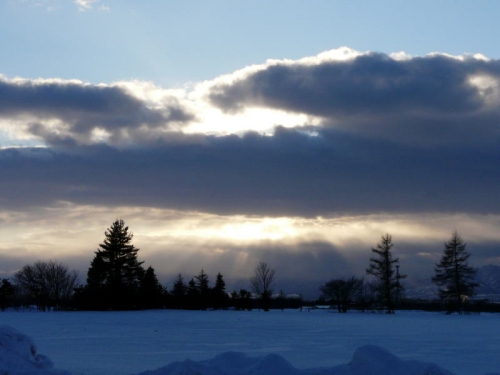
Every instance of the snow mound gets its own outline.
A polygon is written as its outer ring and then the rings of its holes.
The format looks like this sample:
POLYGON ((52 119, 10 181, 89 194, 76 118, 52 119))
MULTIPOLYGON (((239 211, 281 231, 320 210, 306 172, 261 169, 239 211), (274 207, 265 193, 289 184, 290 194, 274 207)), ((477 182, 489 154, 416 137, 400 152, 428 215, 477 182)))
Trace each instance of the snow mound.
POLYGON ((327 375, 422 375, 454 375, 434 364, 411 360, 402 360, 386 350, 377 346, 363 346, 356 350, 350 363, 330 368, 321 368, 300 370, 295 368, 281 356, 274 354, 258 357, 249 357, 243 353, 231 352, 223 353, 209 360, 197 362, 186 360, 182 362, 176 362, 156 370, 143 372, 136 375, 327 375))
POLYGON ((380 374, 389 375, 454 375, 450 372, 445 370, 434 364, 430 363, 413 360, 403 360, 381 347, 368 345, 358 348, 353 355, 351 362, 346 365, 341 365, 334 368, 333 375, 376 375, 380 374))
POLYGON ((54 370, 52 361, 47 357, 41 354, 37 354, 36 347, 32 338, 21 333, 9 326, 0 326, 0 375, 68 375, 68 372, 54 370))

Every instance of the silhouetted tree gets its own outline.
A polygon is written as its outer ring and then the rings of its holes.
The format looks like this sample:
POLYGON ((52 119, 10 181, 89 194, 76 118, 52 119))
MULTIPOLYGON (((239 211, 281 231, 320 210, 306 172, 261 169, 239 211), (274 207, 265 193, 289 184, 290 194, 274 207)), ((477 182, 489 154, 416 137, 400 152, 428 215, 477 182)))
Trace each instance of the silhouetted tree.
POLYGON ((375 288, 373 285, 375 283, 365 280, 362 285, 358 294, 355 300, 356 305, 358 309, 364 312, 370 308, 374 300, 374 294, 373 292, 375 288))
POLYGON ((326 301, 336 305, 339 313, 346 313, 348 310, 351 304, 359 295, 362 290, 363 284, 363 279, 354 277, 354 276, 348 279, 332 279, 320 287, 322 294, 326 301))
POLYGON ((395 298, 395 305, 398 306, 401 304, 402 298, 403 300, 405 290, 403 286, 400 281, 402 278, 406 277, 405 275, 401 275, 399 270, 401 265, 397 264, 395 265, 396 269, 396 277, 395 298))
POLYGON ((257 266, 254 271, 254 276, 250 280, 252 287, 253 292, 259 296, 261 304, 262 309, 265 311, 269 311, 270 303, 273 291, 274 280, 275 270, 270 268, 267 263, 261 262, 257 266))
POLYGON ((69 271, 68 267, 61 263, 52 260, 47 262, 43 261, 38 261, 31 265, 26 265, 19 271, 15 274, 14 279, 15 283, 32 297, 40 310, 44 311, 48 307, 60 308, 63 305, 67 305, 69 301, 77 282, 78 274, 76 271, 69 271))
POLYGON ((198 308, 205 309, 209 307, 210 303, 210 294, 209 279, 207 274, 202 269, 199 274, 195 276, 196 282, 196 288, 198 292, 198 308))
POLYGON ((226 284, 223 278, 223 275, 219 272, 216 277, 214 288, 212 290, 212 304, 215 309, 223 309, 227 308, 228 302, 228 296, 225 290, 225 286, 226 284))
POLYGON ((11 282, 7 279, 2 279, 0 285, 0 308, 3 312, 10 305, 11 299, 15 292, 15 289, 11 282))
POLYGON ((159 282, 154 270, 151 266, 147 268, 144 274, 141 278, 139 292, 139 298, 142 309, 143 308, 149 309, 154 308, 159 308, 163 307, 164 303, 165 295, 165 291, 163 287, 159 282))
POLYGON ((372 252, 377 256, 370 258, 369 268, 366 270, 367 274, 375 276, 374 290, 377 301, 379 303, 384 307, 387 313, 394 313, 394 304, 396 291, 400 293, 402 287, 399 280, 407 276, 399 274, 396 278, 394 266, 399 263, 399 259, 393 259, 392 256, 391 250, 393 246, 392 237, 388 234, 387 234, 382 237, 380 243, 377 244, 377 248, 372 248, 372 252))
POLYGON ((137 258, 138 249, 131 243, 133 235, 125 224, 123 220, 116 220, 105 232, 104 242, 99 245, 87 274, 87 280, 90 293, 95 293, 99 298, 103 304, 103 308, 123 309, 133 307, 136 302, 137 293, 140 283, 140 278, 144 273, 142 266, 143 262, 139 262, 137 258))
POLYGON ((187 285, 186 302, 184 306, 185 308, 192 309, 198 309, 200 308, 199 297, 199 292, 196 283, 193 278, 191 278, 187 285))
POLYGON ((280 310, 281 308, 281 311, 284 311, 285 307, 286 300, 286 296, 282 289, 280 291, 276 299, 277 305, 280 310))
POLYGON ((172 291, 173 305, 176 308, 180 308, 184 307, 187 288, 186 284, 184 283, 184 279, 181 273, 179 273, 174 281, 173 287, 172 291))
POLYGON ((439 286, 439 296, 444 300, 452 302, 453 307, 449 310, 458 312, 460 315, 463 311, 464 301, 475 294, 475 289, 480 285, 474 281, 476 270, 468 265, 468 259, 470 255, 466 250, 466 244, 456 230, 449 241, 445 243, 444 253, 440 261, 435 267, 435 275, 431 280, 439 286))
POLYGON ((251 311, 252 307, 251 293, 244 289, 240 289, 240 292, 234 291, 231 294, 231 298, 230 303, 235 309, 236 310, 246 310, 251 311))

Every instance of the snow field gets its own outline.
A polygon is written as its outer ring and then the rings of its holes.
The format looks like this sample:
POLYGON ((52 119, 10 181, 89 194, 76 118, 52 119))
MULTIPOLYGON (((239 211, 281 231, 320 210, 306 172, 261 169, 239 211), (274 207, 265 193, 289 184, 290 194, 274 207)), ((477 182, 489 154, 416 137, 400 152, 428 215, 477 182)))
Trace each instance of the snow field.
POLYGON ((157 310, 130 312, 54 312, 46 313, 9 311, 0 314, 0 325, 8 325, 33 338, 39 352, 51 359, 57 369, 69 370, 73 375, 126 375, 157 369, 175 361, 204 361, 226 352, 241 352, 253 357, 260 357, 277 353, 297 369, 324 367, 330 368, 350 362, 357 348, 372 345, 383 347, 401 359, 431 362, 457 375, 479 375, 500 372, 500 315, 447 315, 412 312, 399 312, 394 315, 362 313, 337 314, 321 310, 303 311, 293 310, 262 312, 157 310))

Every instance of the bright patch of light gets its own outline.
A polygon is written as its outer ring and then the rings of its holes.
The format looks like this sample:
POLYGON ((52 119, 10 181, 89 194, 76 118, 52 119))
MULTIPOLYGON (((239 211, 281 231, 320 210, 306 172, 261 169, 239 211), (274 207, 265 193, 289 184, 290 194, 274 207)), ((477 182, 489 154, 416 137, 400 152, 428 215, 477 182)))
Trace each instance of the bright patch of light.
POLYGON ((91 139, 92 143, 103 143, 107 142, 110 136, 110 135, 106 130, 99 128, 94 128, 91 133, 91 139))
POLYGON ((273 135, 275 127, 280 126, 288 128, 298 127, 306 125, 319 125, 320 119, 315 117, 276 110, 259 108, 250 108, 241 113, 234 115, 224 113, 217 109, 203 103, 200 104, 201 109, 198 113, 198 119, 183 129, 187 133, 199 133, 223 135, 230 134, 241 134, 247 131, 255 131, 262 134, 273 135))
POLYGON ((407 61, 412 59, 413 57, 405 52, 403 51, 399 51, 401 52, 396 52, 392 53, 389 55, 393 60, 400 61, 407 61))
POLYGON ((487 105, 493 105, 497 106, 500 98, 500 80, 497 78, 490 75, 484 74, 480 75, 476 75, 469 77, 468 83, 476 88, 477 88, 479 94, 483 100, 487 105))
POLYGON ((226 240, 239 241, 245 241, 243 242, 254 241, 269 240, 273 241, 296 237, 296 233, 293 226, 293 219, 285 218, 248 218, 242 217, 235 220, 231 220, 217 228, 199 230, 197 236, 208 238, 218 238, 226 240))

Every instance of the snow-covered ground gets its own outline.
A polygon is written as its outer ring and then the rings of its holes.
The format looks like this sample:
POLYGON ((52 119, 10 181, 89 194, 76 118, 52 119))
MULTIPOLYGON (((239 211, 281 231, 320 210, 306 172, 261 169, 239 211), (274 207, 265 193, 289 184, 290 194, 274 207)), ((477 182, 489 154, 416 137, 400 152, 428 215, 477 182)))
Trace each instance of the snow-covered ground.
MULTIPOLYGON (((32 338, 37 347, 37 351, 51 359, 57 369, 69 371, 72 375, 129 375, 157 369, 173 362, 188 359, 216 374, 223 374, 206 366, 220 365, 221 357, 227 363, 243 363, 242 354, 226 354, 230 352, 246 353, 249 366, 265 363, 276 366, 275 375, 282 375, 277 368, 289 365, 278 357, 268 354, 277 354, 297 369, 308 369, 321 367, 343 369, 335 366, 349 363, 357 352, 351 366, 375 362, 374 358, 383 358, 381 366, 392 361, 402 368, 420 367, 420 361, 432 363, 457 375, 481 375, 489 373, 500 373, 500 315, 467 315, 463 316, 410 312, 399 312, 394 315, 361 313, 337 314, 322 310, 302 311, 295 310, 263 312, 207 311, 184 311, 163 310, 134 312, 52 312, 48 313, 8 311, 0 314, 0 325, 10 326, 32 338), (373 345, 385 348, 404 362, 378 349, 373 345)), ((174 374, 165 370, 156 374, 174 374)), ((193 362, 184 362, 184 366, 192 366, 193 362)), ((355 372, 337 372, 341 374, 350 374, 355 372)))

